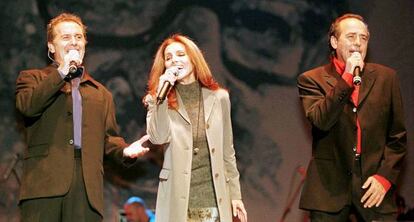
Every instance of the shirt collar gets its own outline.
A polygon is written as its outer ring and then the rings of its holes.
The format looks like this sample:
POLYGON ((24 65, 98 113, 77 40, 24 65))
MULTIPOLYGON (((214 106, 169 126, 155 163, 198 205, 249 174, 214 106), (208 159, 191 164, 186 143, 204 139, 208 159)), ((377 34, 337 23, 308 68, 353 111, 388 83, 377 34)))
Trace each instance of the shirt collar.
POLYGON ((341 75, 344 73, 345 69, 345 63, 341 61, 335 57, 333 57, 332 60, 332 62, 334 66, 336 71, 341 75))

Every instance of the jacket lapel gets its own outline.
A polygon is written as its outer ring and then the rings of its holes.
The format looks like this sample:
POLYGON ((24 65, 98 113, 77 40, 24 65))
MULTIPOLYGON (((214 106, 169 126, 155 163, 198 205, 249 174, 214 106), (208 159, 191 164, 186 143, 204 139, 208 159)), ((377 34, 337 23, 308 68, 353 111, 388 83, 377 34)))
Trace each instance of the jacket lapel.
POLYGON ((358 106, 362 103, 367 96, 370 91, 371 90, 376 79, 374 74, 372 73, 376 71, 375 70, 368 66, 364 72, 363 72, 361 77, 362 79, 361 85, 359 93, 358 106))
POLYGON ((323 73, 323 77, 328 84, 333 87, 337 84, 337 78, 340 78, 340 74, 337 73, 333 65, 332 64, 330 65, 326 65, 325 68, 325 72, 323 73))
POLYGON ((185 109, 185 106, 178 92, 178 90, 176 90, 176 94, 178 103, 178 108, 177 112, 182 116, 182 118, 190 124, 191 124, 190 118, 189 118, 188 114, 185 109))
POLYGON ((212 91, 208 89, 203 87, 202 90, 203 97, 204 103, 204 112, 205 122, 207 123, 212 113, 213 108, 216 101, 216 96, 214 96, 213 91, 212 91))

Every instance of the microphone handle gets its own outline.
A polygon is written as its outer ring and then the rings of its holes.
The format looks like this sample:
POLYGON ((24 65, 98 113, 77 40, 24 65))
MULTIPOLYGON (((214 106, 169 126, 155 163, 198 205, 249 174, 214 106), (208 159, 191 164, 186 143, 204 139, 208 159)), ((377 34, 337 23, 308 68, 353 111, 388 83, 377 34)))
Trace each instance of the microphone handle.
POLYGON ((165 81, 157 96, 157 105, 161 104, 165 99, 171 89, 173 85, 168 81, 165 81))
POLYGON ((355 67, 354 71, 353 84, 356 85, 360 85, 362 80, 360 76, 360 67, 358 66, 356 67, 355 67))

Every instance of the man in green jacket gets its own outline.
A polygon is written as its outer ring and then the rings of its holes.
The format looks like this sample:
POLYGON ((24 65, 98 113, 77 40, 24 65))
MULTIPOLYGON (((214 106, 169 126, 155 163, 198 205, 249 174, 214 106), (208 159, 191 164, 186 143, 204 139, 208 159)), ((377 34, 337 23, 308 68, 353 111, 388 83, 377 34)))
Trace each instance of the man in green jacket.
POLYGON ((20 195, 20 203, 22 221, 44 222, 53 221, 102 221, 103 209, 103 157, 107 156, 127 166, 135 162, 136 158, 146 153, 148 149, 141 146, 149 137, 145 136, 129 146, 118 134, 114 105, 111 93, 101 84, 92 78, 83 65, 83 59, 87 42, 86 37, 86 28, 79 17, 72 14, 62 13, 50 21, 47 27, 48 54, 54 63, 42 69, 34 69, 22 71, 19 76, 16 83, 16 107, 23 117, 27 135, 26 135, 28 147, 24 155, 22 181, 20 195))

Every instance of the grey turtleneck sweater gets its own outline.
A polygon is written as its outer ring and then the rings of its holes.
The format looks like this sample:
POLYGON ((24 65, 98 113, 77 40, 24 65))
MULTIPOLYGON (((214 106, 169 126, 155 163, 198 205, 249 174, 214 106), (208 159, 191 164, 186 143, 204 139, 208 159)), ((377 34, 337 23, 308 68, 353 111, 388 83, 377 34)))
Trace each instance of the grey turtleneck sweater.
POLYGON ((193 143, 193 151, 190 188, 189 201, 189 208, 198 208, 217 207, 211 170, 211 165, 208 145, 205 131, 204 110, 203 102, 201 92, 200 82, 196 81, 187 85, 179 84, 176 85, 177 91, 183 102, 190 119, 192 125, 193 143))

